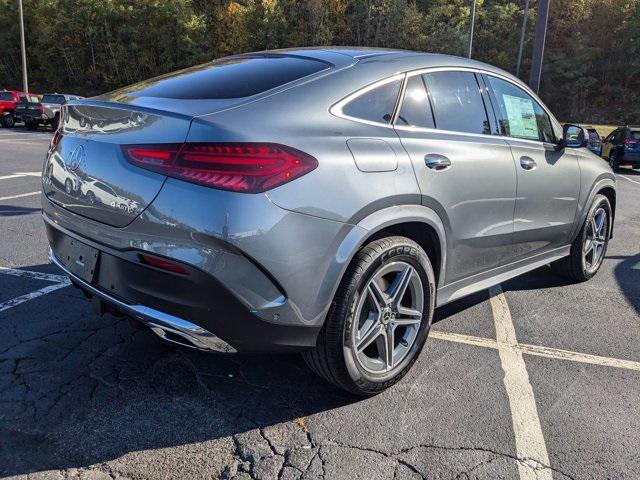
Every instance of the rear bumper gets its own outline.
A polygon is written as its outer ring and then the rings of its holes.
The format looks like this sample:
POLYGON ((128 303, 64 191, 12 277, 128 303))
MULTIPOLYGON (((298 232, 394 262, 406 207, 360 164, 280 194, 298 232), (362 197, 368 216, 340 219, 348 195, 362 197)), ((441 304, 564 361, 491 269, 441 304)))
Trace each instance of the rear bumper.
POLYGON ((16 119, 23 121, 36 121, 41 123, 45 123, 51 120, 44 114, 38 114, 22 112, 16 112, 15 115, 16 119))
POLYGON ((619 160, 619 165, 626 166, 640 166, 640 153, 636 153, 626 152, 621 156, 620 162, 619 160))
POLYGON ((75 287, 81 288, 86 294, 94 297, 101 302, 106 302, 108 305, 121 313, 144 323, 162 338, 170 342, 184 345, 186 340, 188 346, 202 350, 229 353, 236 353, 235 349, 228 344, 205 329, 185 320, 142 305, 131 305, 105 293, 99 289, 86 282, 66 269, 54 253, 50 250, 50 261, 59 267, 71 280, 75 287))
POLYGON ((42 195, 43 217, 51 249, 64 237, 73 238, 100 251, 100 262, 95 276, 88 287, 77 281, 73 283, 114 310, 136 319, 149 309, 190 323, 221 339, 239 352, 272 352, 305 350, 314 346, 342 272, 349 260, 350 251, 339 248, 355 226, 281 209, 263 195, 239 195, 168 179, 155 200, 143 213, 125 227, 112 227, 65 209, 42 195), (140 253, 150 254, 180 263, 190 272, 187 278, 140 263, 140 253))

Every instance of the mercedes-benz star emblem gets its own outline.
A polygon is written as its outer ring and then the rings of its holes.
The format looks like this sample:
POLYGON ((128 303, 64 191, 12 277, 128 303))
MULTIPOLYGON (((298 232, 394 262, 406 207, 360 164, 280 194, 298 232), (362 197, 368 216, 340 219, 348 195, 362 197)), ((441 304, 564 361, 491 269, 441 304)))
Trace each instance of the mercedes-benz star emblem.
POLYGON ((83 145, 77 146, 65 160, 65 164, 70 171, 74 171, 78 169, 86 157, 85 151, 83 145))

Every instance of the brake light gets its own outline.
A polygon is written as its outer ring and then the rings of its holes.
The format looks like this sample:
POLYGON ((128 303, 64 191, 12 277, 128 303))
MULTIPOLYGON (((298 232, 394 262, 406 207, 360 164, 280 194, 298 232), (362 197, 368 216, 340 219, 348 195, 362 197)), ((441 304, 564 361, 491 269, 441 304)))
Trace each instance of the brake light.
POLYGON ((224 190, 246 193, 260 193, 291 181, 315 169, 319 164, 314 157, 291 147, 272 143, 187 143, 182 145, 171 144, 149 145, 124 145, 122 149, 128 161, 140 167, 186 181, 224 190))
POLYGON ((142 262, 150 266, 164 270, 170 271, 176 273, 187 275, 189 273, 185 267, 178 263, 157 257, 145 254, 138 254, 142 262))

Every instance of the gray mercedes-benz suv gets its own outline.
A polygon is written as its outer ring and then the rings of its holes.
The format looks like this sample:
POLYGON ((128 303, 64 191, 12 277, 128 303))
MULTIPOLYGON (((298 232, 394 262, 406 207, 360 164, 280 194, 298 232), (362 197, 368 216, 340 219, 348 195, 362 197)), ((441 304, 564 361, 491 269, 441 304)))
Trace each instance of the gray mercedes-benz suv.
POLYGON ((156 78, 96 98, 66 103, 44 166, 42 205, 53 261, 93 300, 98 309, 140 320, 165 340, 209 351, 239 352, 302 351, 309 367, 332 383, 357 394, 372 395, 398 381, 412 365, 424 345, 435 308, 546 264, 578 282, 591 278, 602 263, 612 231, 616 203, 615 178, 609 166, 587 150, 585 131, 576 126, 562 126, 526 85, 503 71, 482 63, 449 56, 379 49, 315 48, 238 55, 156 78))

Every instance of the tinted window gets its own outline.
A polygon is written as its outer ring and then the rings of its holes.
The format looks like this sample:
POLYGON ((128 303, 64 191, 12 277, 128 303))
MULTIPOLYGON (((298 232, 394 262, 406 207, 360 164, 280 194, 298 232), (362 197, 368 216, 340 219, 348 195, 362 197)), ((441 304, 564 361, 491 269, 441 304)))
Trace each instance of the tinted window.
POLYGON ((429 99, 422 76, 417 75, 408 78, 407 84, 401 108, 396 121, 396 125, 429 128, 434 128, 435 126, 429 99))
POLYGON ((146 81, 121 89, 117 93, 123 95, 170 98, 175 99, 215 99, 238 98, 254 95, 285 84, 328 68, 329 64, 311 59, 286 56, 251 56, 237 58, 223 59, 146 81))
POLYGON ((635 140, 640 140, 640 131, 631 131, 631 137, 635 140))
POLYGON ((401 79, 384 84, 358 96, 343 106, 342 111, 345 115, 356 118, 375 122, 386 123, 390 123, 395 107, 401 84, 401 79))
POLYGON ((612 143, 617 133, 617 130, 614 130, 613 132, 608 135, 605 139, 605 142, 612 143))
POLYGON ((0 100, 5 101, 13 101, 13 96, 11 92, 0 92, 0 100))
POLYGON ((490 127, 480 90, 474 74, 469 72, 437 72, 424 75, 428 87, 434 114, 436 126, 439 129, 469 133, 490 134, 490 127))
POLYGON ((65 100, 64 96, 62 95, 44 95, 42 99, 43 103, 62 104, 65 100))
POLYGON ((555 139, 550 117, 544 110, 539 103, 523 90, 511 83, 488 75, 489 80, 497 101, 497 107, 501 131, 503 135, 519 138, 544 141, 554 143, 555 139))

